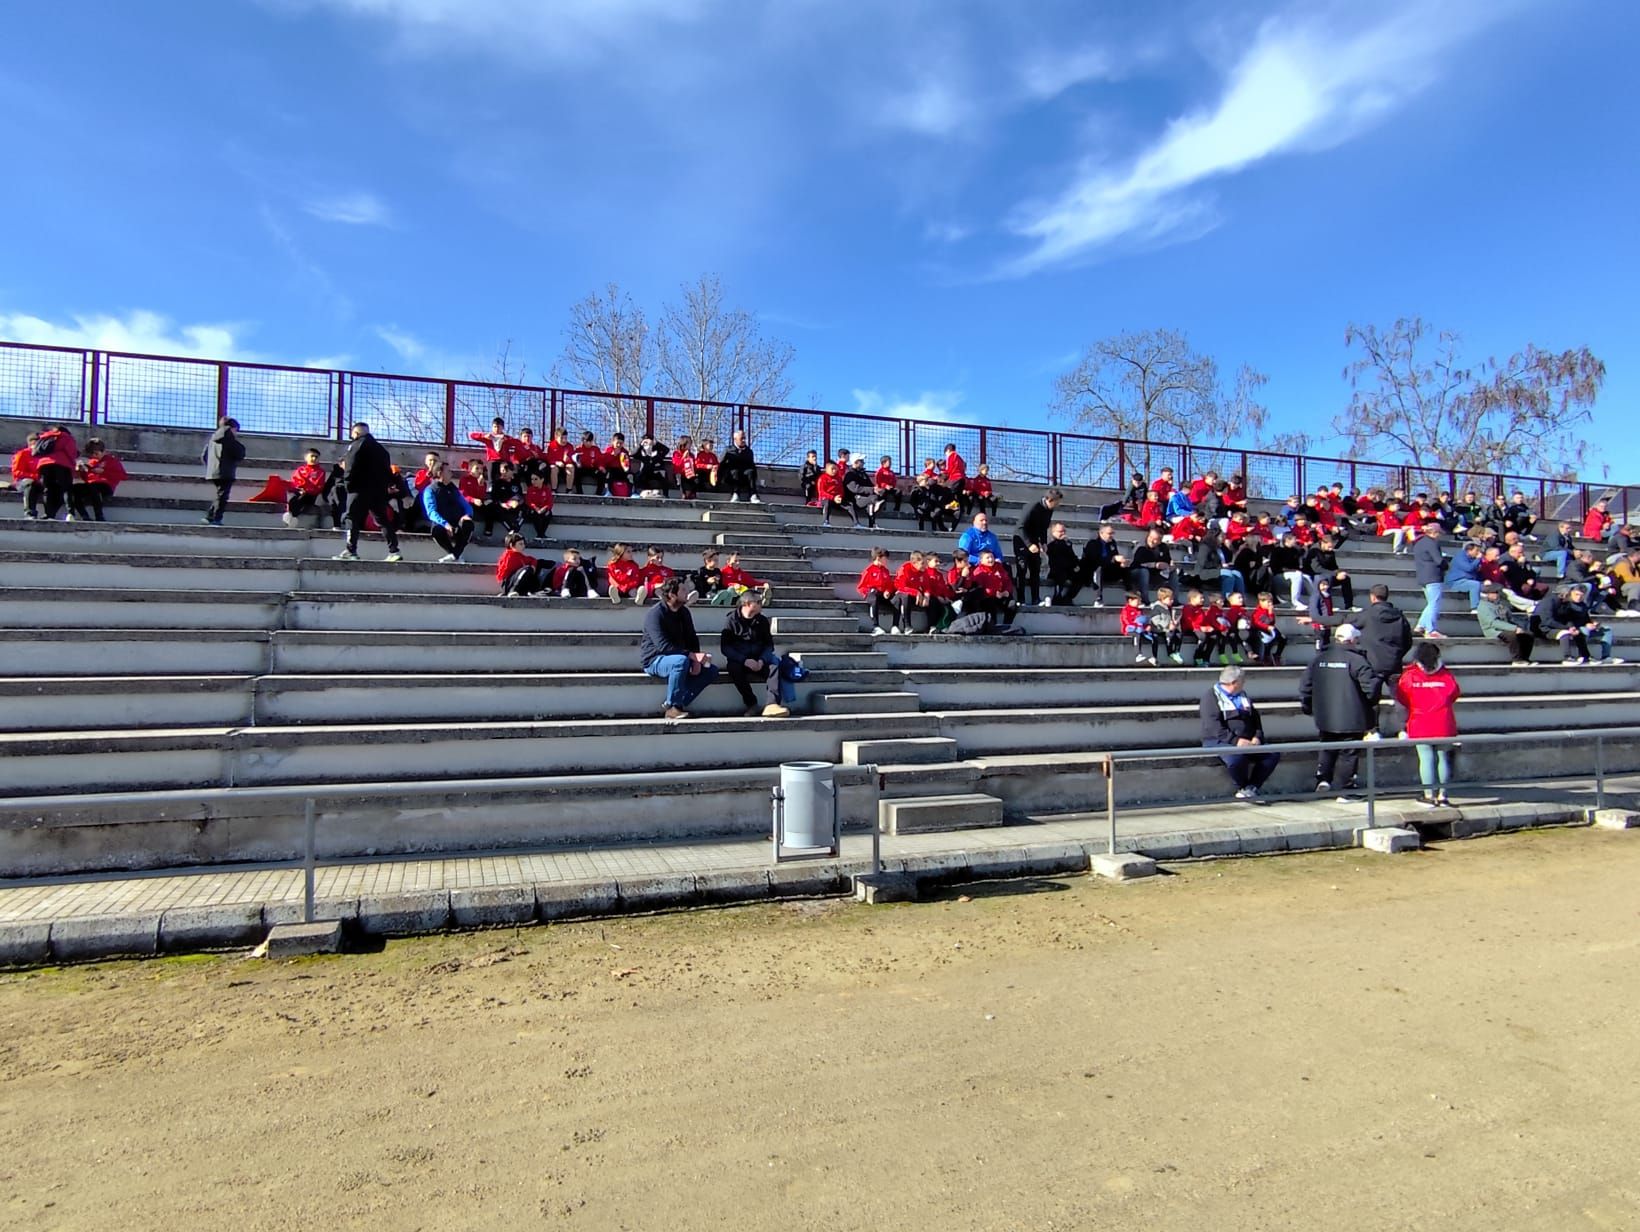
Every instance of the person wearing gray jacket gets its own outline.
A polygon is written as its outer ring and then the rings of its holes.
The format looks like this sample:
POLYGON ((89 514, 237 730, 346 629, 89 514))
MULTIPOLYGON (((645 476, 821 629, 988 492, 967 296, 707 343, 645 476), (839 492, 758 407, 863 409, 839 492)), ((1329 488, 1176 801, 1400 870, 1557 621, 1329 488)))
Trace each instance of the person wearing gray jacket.
POLYGON ((1447 636, 1438 630, 1439 611, 1445 582, 1447 562, 1441 550, 1439 539, 1440 531, 1438 523, 1424 523, 1411 552, 1417 585, 1423 590, 1425 605, 1420 615, 1414 633, 1438 640, 1447 636))
POLYGON ((238 464, 244 459, 246 451, 237 434, 239 425, 234 418, 224 417, 202 452, 201 460, 205 465, 205 478, 214 485, 215 495, 202 520, 207 524, 221 526, 231 490, 236 480, 238 464))
POLYGON ((1496 581, 1483 584, 1476 610, 1482 637, 1503 643, 1510 652, 1510 666, 1517 667, 1528 666, 1536 639, 1531 632, 1512 621, 1509 616, 1512 609, 1503 598, 1503 588, 1496 581))

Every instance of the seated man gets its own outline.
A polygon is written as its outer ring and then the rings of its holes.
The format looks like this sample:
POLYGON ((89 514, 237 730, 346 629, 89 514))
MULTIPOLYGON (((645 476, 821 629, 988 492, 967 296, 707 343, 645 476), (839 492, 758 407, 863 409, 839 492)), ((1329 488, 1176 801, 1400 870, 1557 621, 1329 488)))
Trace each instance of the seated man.
POLYGON ((1256 707, 1244 691, 1245 673, 1241 666, 1223 667, 1217 684, 1204 695, 1199 706, 1203 748, 1235 748, 1235 753, 1224 753, 1219 756, 1236 788, 1235 799, 1257 803, 1261 789, 1279 763, 1281 754, 1264 750, 1265 741, 1261 718, 1256 707))
POLYGON ((956 546, 967 554, 968 558, 973 561, 978 561, 985 550, 991 551, 997 563, 1003 561, 1004 557, 998 537, 989 529, 989 520, 986 514, 980 513, 974 516, 972 524, 959 538, 956 546))
POLYGON ((687 706, 719 676, 719 669, 711 660, 711 654, 702 651, 691 615, 684 601, 681 581, 670 577, 658 587, 659 602, 652 605, 645 618, 640 649, 643 672, 668 683, 662 714, 669 721, 689 718, 687 706))
POLYGON ((759 705, 751 688, 752 680, 764 680, 768 701, 761 708, 762 717, 787 717, 796 695, 795 685, 783 678, 780 669, 780 657, 774 649, 770 621, 762 613, 762 600, 756 593, 748 591, 741 594, 737 606, 729 615, 720 636, 720 647, 728 673, 744 704, 746 717, 759 713, 759 705))

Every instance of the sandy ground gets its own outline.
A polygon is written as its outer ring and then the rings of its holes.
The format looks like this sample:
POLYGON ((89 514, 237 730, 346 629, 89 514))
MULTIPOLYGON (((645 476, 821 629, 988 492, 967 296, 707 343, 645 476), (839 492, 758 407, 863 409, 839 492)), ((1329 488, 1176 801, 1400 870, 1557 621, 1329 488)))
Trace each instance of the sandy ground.
POLYGON ((957 888, 933 903, 872 909, 834 902, 765 906, 394 942, 378 953, 271 965, 229 956, 102 965, 0 976, 0 1226, 22 1228, 570 1228, 1313 1229, 1640 1229, 1640 836, 1555 830, 1454 845, 1409 858, 1340 853, 1199 865, 1123 887, 1078 878, 957 888))

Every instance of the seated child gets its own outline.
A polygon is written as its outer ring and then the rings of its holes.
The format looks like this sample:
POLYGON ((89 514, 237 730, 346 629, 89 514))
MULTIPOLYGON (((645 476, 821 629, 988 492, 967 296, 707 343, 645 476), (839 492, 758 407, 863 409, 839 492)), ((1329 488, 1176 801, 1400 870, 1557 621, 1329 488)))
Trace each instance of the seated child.
POLYGON ((1259 664, 1265 666, 1281 666, 1287 639, 1278 626, 1274 595, 1269 592, 1261 592, 1257 597, 1257 605, 1250 614, 1259 664))
POLYGON ((1245 663, 1254 634, 1250 611, 1246 608, 1244 592, 1233 591, 1227 597, 1222 610, 1225 622, 1224 637, 1226 650, 1232 663, 1245 663))
POLYGON ((516 479, 513 465, 508 462, 501 462, 496 465, 486 500, 481 510, 484 524, 483 534, 486 538, 493 532, 496 522, 500 521, 509 532, 520 531, 522 522, 523 494, 516 479))
POLYGON ((575 482, 576 468, 576 451, 569 441, 567 429, 561 426, 553 430, 552 438, 546 447, 543 457, 547 469, 549 486, 555 490, 567 490, 575 482))
POLYGON ((1154 599, 1148 609, 1152 636, 1161 640, 1155 644, 1165 649, 1168 657, 1174 664, 1182 664, 1181 651, 1182 641, 1180 614, 1176 604, 1175 591, 1166 585, 1157 587, 1154 599))
POLYGON ((488 486, 485 480, 483 464, 475 459, 469 459, 464 465, 463 473, 459 476, 458 485, 461 494, 475 510, 481 509, 488 499, 488 486))
POLYGON ((992 549, 986 548, 980 554, 980 560, 973 570, 973 577, 977 585, 979 610, 987 611, 994 625, 1008 625, 1012 623, 1018 611, 1012 578, 1009 571, 997 558, 992 549))
POLYGON ((108 452, 102 439, 93 437, 87 440, 84 452, 78 460, 76 481, 70 487, 69 500, 72 513, 80 520, 105 521, 104 503, 113 496, 116 488, 128 475, 120 459, 108 452))
POLYGON ((938 613, 930 609, 934 599, 928 588, 924 571, 925 557, 922 551, 914 550, 908 553, 907 561, 899 568, 893 580, 893 600, 897 617, 889 633, 909 633, 913 631, 911 613, 918 608, 924 609, 928 618, 928 627, 931 631, 937 622, 938 613))
POLYGON ((675 572, 665 565, 663 549, 651 545, 647 550, 646 564, 641 569, 642 587, 633 602, 641 603, 653 598, 661 584, 673 577, 675 572))
POLYGON ((837 464, 833 461, 828 461, 823 472, 817 479, 816 491, 822 512, 822 526, 829 527, 833 508, 841 508, 848 512, 853 526, 858 529, 860 523, 858 511, 853 501, 849 496, 838 472, 837 464))
POLYGON ((524 536, 514 530, 504 537, 504 548, 497 562, 495 576, 501 587, 501 595, 506 597, 535 595, 541 593, 550 576, 550 567, 543 567, 537 559, 523 552, 524 536))
POLYGON ((799 477, 801 494, 806 504, 813 506, 818 505, 817 482, 824 469, 819 464, 817 450, 808 450, 801 468, 799 477))
POLYGON ((972 507, 975 511, 985 511, 993 518, 997 516, 999 504, 990 479, 988 463, 980 463, 977 474, 968 481, 967 493, 972 507))
POLYGON ((644 585, 642 569, 631 556, 629 546, 623 542, 612 545, 605 569, 608 596, 613 604, 630 595, 635 596, 634 602, 642 602, 644 585))
POLYGON ((677 445, 671 455, 671 466, 683 499, 688 500, 696 499, 699 489, 699 475, 692 438, 687 435, 679 437, 677 445))
POLYGON ((532 477, 538 473, 545 476, 548 470, 545 458, 545 450, 535 443, 532 430, 526 427, 519 430, 515 445, 515 465, 518 481, 527 487, 532 477))
POLYGON ((1165 635, 1150 628, 1150 618, 1143 605, 1141 595, 1136 591, 1129 591, 1126 595, 1124 604, 1119 613, 1119 632, 1131 638, 1136 652, 1135 662, 1157 665, 1161 649, 1165 646, 1165 635))
POLYGON ((699 490, 712 491, 718 490, 721 461, 715 450, 715 441, 710 438, 704 438, 696 452, 693 461, 697 486, 699 490))
POLYGON ((725 588, 722 569, 719 564, 719 551, 713 547, 702 550, 702 564, 689 576, 694 596, 704 599, 714 606, 733 604, 735 593, 725 588))
POLYGON ((857 582, 857 591, 871 603, 872 631, 874 635, 883 635, 897 626, 896 608, 892 600, 895 593, 894 581, 887 565, 888 551, 881 547, 872 547, 870 561, 857 582))
POLYGON ((930 527, 937 533, 949 533, 955 530, 958 516, 953 508, 953 493, 932 476, 925 473, 918 477, 917 483, 910 495, 911 506, 918 516, 918 530, 930 527))
POLYGON ((899 477, 894 469, 890 455, 882 455, 879 467, 873 477, 873 484, 877 499, 879 511, 890 503, 897 514, 902 508, 902 495, 899 485, 899 477))
POLYGON ((593 432, 585 431, 582 435, 580 444, 575 451, 573 465, 570 469, 572 473, 574 489, 577 494, 584 494, 586 484, 590 482, 596 495, 605 495, 608 489, 608 477, 606 473, 604 451, 597 445, 593 432))
POLYGON ((596 588, 596 566, 590 562, 584 562, 578 549, 571 547, 564 550, 561 563, 553 569, 549 587, 563 598, 585 597, 590 598, 599 597, 596 588))
POLYGON ((538 544, 545 539, 555 501, 553 490, 548 486, 545 471, 539 468, 531 474, 523 496, 522 518, 530 524, 538 544))
POLYGON ((1187 592, 1186 603, 1180 614, 1180 626, 1181 638, 1191 638, 1196 644, 1191 666, 1203 666, 1224 653, 1224 643, 1222 633, 1223 617, 1217 605, 1207 603, 1202 591, 1192 588, 1187 592))
POLYGON ((751 591, 758 592, 761 604, 768 604, 772 595, 772 587, 768 582, 753 576, 742 567, 740 553, 736 551, 729 551, 723 569, 723 579, 724 585, 738 595, 751 591))

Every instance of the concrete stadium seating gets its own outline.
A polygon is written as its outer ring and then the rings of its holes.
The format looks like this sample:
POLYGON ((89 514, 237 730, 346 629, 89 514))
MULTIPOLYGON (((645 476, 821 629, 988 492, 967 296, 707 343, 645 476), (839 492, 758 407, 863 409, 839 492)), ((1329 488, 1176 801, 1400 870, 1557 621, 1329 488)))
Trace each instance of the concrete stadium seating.
MULTIPOLYGON (((603 560, 611 543, 660 544, 681 573, 709 543, 742 550, 745 567, 773 583, 776 640, 810 667, 792 719, 745 718, 727 681, 704 693, 687 722, 661 719, 661 686, 637 670, 642 607, 600 599, 498 598, 492 571, 498 544, 478 543, 453 567, 425 535, 404 536, 405 562, 384 563, 379 535, 366 534, 362 561, 332 561, 340 538, 311 519, 287 529, 275 505, 233 501, 223 528, 198 524, 209 491, 198 477, 199 433, 104 430, 131 473, 101 523, 25 522, 13 498, 0 513, 0 876, 283 858, 298 852, 303 799, 316 800, 325 857, 420 851, 465 851, 628 838, 765 833, 780 762, 815 759, 838 763, 846 823, 906 830, 989 824, 1103 805, 1105 750, 1195 745, 1198 701, 1214 676, 1209 668, 1136 666, 1113 607, 1024 610, 1025 638, 873 635, 853 585, 872 545, 950 549, 954 537, 916 531, 914 518, 885 516, 877 530, 824 527, 777 473, 762 505, 561 496, 542 557, 572 545, 603 560), (325 797, 329 786, 388 783, 412 792, 365 805, 325 797), (279 787, 280 800, 243 802, 235 788, 279 787), (528 780, 530 793, 506 792, 506 780, 528 780)), ((1629 722, 1640 694, 1640 665, 1511 667, 1454 597, 1442 652, 1462 673, 1464 731, 1593 730, 1629 722)), ((1116 770, 1120 800, 1190 802, 1225 796, 1223 771, 1209 761, 1116 770)), ((1293 624, 1286 668, 1253 670, 1249 685, 1276 740, 1313 735, 1294 698, 1310 640, 1293 624)), ((1479 747, 1464 760, 1474 774, 1522 778, 1592 769, 1592 740, 1532 749, 1479 747)), ((1411 606, 1411 569, 1383 541, 1351 541, 1340 554, 1361 592, 1380 580, 1411 606)), ((291 468, 306 441, 253 437, 240 494, 291 468)), ((1104 494, 1078 490, 1060 511, 1079 543, 1090 535, 1104 494)), ((1005 485, 996 528, 1005 545, 1035 490, 1005 485)), ((1377 769, 1382 783, 1409 782, 1410 752, 1387 741, 1377 769)), ((1289 758, 1271 785, 1294 792, 1308 787, 1308 759, 1289 758)), ((1640 749, 1615 740, 1605 752, 1609 770, 1640 768, 1640 749)), ((702 642, 714 646, 725 610, 698 607, 702 642)), ((1640 622, 1618 621, 1619 655, 1635 660, 1640 622)), ((395 448, 400 463, 419 461, 420 447, 395 448)), ((12 440, 30 426, 0 419, 12 440)))

